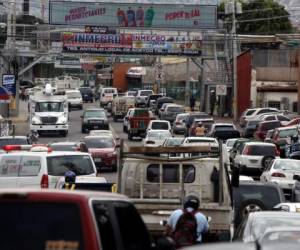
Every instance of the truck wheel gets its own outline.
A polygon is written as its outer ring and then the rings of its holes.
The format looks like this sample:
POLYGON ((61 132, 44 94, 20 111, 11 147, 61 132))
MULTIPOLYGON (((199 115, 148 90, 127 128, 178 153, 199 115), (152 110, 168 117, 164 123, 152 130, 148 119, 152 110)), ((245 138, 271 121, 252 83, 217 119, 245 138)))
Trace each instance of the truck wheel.
POLYGON ((132 135, 130 131, 128 131, 128 140, 132 141, 130 140, 132 140, 132 135))
POLYGON ((127 131, 126 125, 125 127, 123 124, 123 132, 126 133, 127 131))
POLYGON ((66 130, 62 131, 61 130, 61 135, 64 137, 66 137, 68 133, 68 131, 66 130))

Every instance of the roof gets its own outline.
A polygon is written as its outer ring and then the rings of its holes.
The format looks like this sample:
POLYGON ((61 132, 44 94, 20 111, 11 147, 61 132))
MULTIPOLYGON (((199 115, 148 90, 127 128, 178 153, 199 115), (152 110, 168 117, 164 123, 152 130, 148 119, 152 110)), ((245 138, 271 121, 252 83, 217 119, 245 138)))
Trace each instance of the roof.
POLYGON ((66 197, 64 196, 75 197, 92 198, 96 198, 104 200, 108 199, 113 200, 120 200, 129 201, 129 200, 126 196, 119 194, 107 192, 101 192, 74 190, 72 191, 68 190, 46 189, 1 189, 0 192, 0 199, 5 194, 18 194, 22 195, 22 197, 26 195, 27 194, 37 194, 47 196, 52 195, 66 197))
POLYGON ((52 146, 53 145, 72 145, 80 143, 78 142, 74 142, 76 141, 72 142, 71 142, 67 141, 69 142, 56 142, 50 143, 48 144, 52 146))
MULTIPOLYGON (((47 157, 58 156, 78 155, 87 155, 89 156, 91 154, 82 152, 76 151, 53 151, 49 153, 47 152, 40 152, 22 151, 13 151, 8 154, 21 155, 43 156, 47 157)), ((4 155, 9 155, 7 154, 0 154, 0 157, 4 155)))
POLYGON ((13 138, 20 139, 27 139, 27 136, 2 136, 1 135, 0 140, 3 139, 15 139, 13 138))
POLYGON ((186 137, 186 140, 199 140, 197 141, 203 140, 207 140, 205 141, 210 140, 213 142, 214 142, 218 139, 211 137, 186 137))
POLYGON ((253 212, 249 214, 253 217, 259 218, 262 217, 266 218, 266 217, 270 218, 281 217, 295 217, 300 218, 300 213, 289 212, 283 211, 261 211, 257 212, 253 212))
POLYGON ((106 111, 102 108, 92 107, 87 107, 89 108, 85 108, 84 111, 90 111, 97 110, 106 111))
POLYGON ((289 126, 283 127, 274 128, 280 131, 283 130, 293 129, 297 129, 298 127, 298 125, 293 125, 289 126))
POLYGON ((251 142, 246 142, 246 144, 251 146, 255 145, 262 146, 275 146, 275 144, 271 143, 256 141, 249 141, 251 142))
POLYGON ((48 96, 41 93, 37 93, 35 94, 31 96, 30 95, 31 100, 32 100, 36 102, 49 102, 66 101, 67 99, 68 98, 64 95, 50 95, 48 96))

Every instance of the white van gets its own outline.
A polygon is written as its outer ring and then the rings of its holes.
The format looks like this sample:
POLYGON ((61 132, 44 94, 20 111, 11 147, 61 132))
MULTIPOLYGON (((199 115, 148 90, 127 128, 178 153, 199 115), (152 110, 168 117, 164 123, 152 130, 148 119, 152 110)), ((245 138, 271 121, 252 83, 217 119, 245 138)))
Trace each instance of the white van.
POLYGON ((24 151, 17 152, 15 151, 10 153, 0 155, 0 188, 54 188, 58 180, 65 175, 66 172, 70 170, 74 172, 78 176, 96 176, 97 173, 96 168, 90 154, 86 153, 76 152, 22 152, 24 151))
POLYGON ((66 94, 69 106, 69 108, 74 108, 72 107, 79 108, 81 111, 83 107, 83 101, 81 93, 79 90, 66 90, 65 93, 66 94))
POLYGON ((109 87, 111 88, 102 88, 100 92, 100 106, 103 107, 108 106, 109 102, 111 104, 114 98, 115 98, 119 95, 118 94, 117 88, 113 88, 109 87))

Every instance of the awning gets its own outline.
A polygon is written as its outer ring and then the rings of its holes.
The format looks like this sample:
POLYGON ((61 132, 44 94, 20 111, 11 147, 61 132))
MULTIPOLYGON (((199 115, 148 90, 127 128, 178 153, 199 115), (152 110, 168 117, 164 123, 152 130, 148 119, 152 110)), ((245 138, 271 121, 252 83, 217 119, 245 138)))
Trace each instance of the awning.
POLYGON ((143 76, 146 75, 146 68, 144 67, 133 67, 129 68, 129 69, 126 74, 128 76, 126 77, 139 78, 143 76))

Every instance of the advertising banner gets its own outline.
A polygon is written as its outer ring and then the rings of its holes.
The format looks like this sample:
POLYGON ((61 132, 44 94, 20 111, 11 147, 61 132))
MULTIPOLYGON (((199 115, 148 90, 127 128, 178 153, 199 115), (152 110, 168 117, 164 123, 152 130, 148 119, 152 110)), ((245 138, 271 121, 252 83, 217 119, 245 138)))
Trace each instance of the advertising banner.
POLYGON ((63 52, 76 53, 93 53, 126 54, 155 55, 165 55, 188 56, 201 56, 202 38, 198 36, 194 37, 184 36, 175 36, 153 35, 143 35, 121 34, 95 34, 79 33, 65 32, 63 35, 63 52))
POLYGON ((3 87, 5 87, 8 91, 9 93, 10 91, 10 94, 15 96, 16 94, 16 86, 15 75, 11 74, 3 74, 2 77, 2 83, 3 87))
POLYGON ((95 25, 119 28, 130 28, 163 29, 161 28, 170 29, 182 30, 197 29, 215 29, 217 26, 217 5, 205 5, 183 4, 161 4, 139 3, 126 3, 86 2, 76 2, 52 0, 50 4, 49 20, 50 24, 59 25, 95 25))

